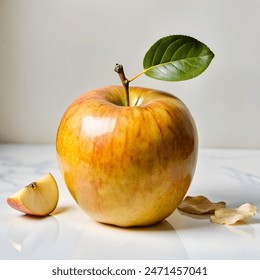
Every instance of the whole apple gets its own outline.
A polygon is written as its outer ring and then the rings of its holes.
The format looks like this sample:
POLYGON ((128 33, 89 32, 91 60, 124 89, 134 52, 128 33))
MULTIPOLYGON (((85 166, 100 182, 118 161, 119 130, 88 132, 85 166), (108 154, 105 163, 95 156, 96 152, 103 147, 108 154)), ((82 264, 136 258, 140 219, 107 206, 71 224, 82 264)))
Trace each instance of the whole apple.
POLYGON ((60 123, 57 134, 56 145, 58 161, 60 169, 70 193, 81 208, 96 221, 123 227, 152 225, 164 219, 173 213, 183 199, 191 183, 196 166, 198 146, 197 130, 193 119, 188 109, 180 99, 166 92, 140 87, 130 87, 129 92, 129 106, 126 106, 125 90, 123 86, 109 86, 90 91, 82 95, 73 102, 66 111, 60 123))

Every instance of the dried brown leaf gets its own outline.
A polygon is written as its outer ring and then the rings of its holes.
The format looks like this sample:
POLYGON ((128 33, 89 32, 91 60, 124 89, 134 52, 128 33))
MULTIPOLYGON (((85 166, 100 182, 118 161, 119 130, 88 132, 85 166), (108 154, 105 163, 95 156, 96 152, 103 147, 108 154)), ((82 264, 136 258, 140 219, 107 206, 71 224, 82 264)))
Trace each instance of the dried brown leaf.
POLYGON ((225 202, 215 202, 217 203, 212 202, 207 198, 204 196, 199 195, 201 196, 186 196, 179 206, 178 209, 186 213, 195 214, 210 214, 214 213, 216 209, 223 208, 227 205, 225 202))
POLYGON ((242 205, 238 208, 224 208, 218 209, 214 212, 216 213, 210 217, 211 222, 220 224, 224 224, 229 225, 234 224, 239 221, 243 220, 252 216, 256 214, 257 208, 255 205, 252 205, 248 203, 242 205))

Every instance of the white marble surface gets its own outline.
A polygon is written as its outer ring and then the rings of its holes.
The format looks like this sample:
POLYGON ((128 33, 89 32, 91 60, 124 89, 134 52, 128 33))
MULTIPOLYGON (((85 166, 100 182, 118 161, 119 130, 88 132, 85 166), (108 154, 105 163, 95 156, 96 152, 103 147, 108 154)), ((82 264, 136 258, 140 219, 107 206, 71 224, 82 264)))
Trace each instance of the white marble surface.
MULTIPOLYGON (((200 217, 182 214, 177 210, 168 218, 160 224, 151 227, 141 228, 124 229, 100 224, 91 220, 75 203, 67 190, 59 172, 56 160, 55 147, 50 145, 0 145, 0 259, 160 259, 260 259, 260 216, 259 212, 253 217, 238 225, 228 226, 213 224, 209 221, 209 216, 200 217), (44 218, 33 218, 22 214, 9 207, 6 202, 6 197, 47 172, 51 172, 55 177, 58 183, 60 191, 60 197, 58 206, 51 216, 44 218)), ((254 204, 260 209, 260 150, 235 150, 201 149, 195 177, 187 195, 204 195, 213 201, 227 201, 227 206, 236 207, 246 202, 254 204)))

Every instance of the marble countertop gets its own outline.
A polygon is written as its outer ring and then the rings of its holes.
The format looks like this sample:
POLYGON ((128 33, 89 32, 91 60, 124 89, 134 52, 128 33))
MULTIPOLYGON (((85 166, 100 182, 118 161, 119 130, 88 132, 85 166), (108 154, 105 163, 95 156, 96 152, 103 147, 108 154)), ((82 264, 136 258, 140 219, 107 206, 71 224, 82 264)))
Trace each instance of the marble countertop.
MULTIPOLYGON (((54 145, 25 145, 1 144, 0 150, 0 260, 22 259, 92 259, 96 260, 103 259, 178 259, 182 260, 213 259, 260 259, 260 216, 259 209, 256 215, 236 225, 228 226, 210 223, 209 216, 186 215, 177 210, 163 222, 151 227, 125 229, 101 224, 91 220, 76 204, 68 192, 57 167, 55 149, 54 145), (50 216, 43 218, 34 218, 18 212, 8 206, 6 202, 7 196, 43 175, 50 171, 57 181, 60 191, 60 196, 57 208, 50 216)), ((204 149, 200 149, 197 168, 193 182, 187 195, 203 195, 214 201, 225 201, 228 207, 237 207, 244 203, 254 203, 260 210, 260 150, 204 149)))

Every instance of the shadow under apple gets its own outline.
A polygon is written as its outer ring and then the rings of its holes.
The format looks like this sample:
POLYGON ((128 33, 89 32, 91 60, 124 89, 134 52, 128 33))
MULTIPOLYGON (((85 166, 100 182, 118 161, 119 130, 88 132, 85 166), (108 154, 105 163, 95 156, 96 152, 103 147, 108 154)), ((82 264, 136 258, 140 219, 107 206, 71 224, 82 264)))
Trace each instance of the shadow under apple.
POLYGON ((80 259, 119 259, 117 260, 132 259, 187 259, 188 257, 185 248, 173 227, 170 223, 165 220, 152 226, 146 227, 138 227, 122 228, 103 224, 90 220, 89 223, 79 230, 80 234, 75 233, 75 246, 73 254, 73 258, 80 259))

